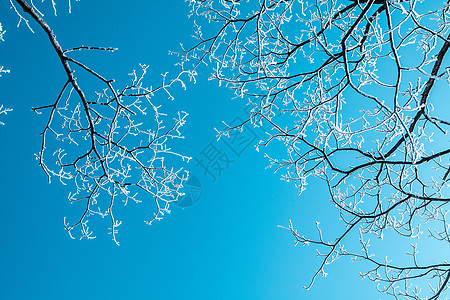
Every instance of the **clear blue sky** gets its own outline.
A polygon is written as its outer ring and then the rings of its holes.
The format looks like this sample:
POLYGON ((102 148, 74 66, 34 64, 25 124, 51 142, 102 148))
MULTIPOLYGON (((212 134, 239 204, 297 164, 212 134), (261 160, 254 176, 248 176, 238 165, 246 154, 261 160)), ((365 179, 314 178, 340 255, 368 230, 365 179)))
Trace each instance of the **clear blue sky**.
MULTIPOLYGON (((56 180, 50 185, 34 157, 40 146, 40 135, 46 120, 46 115, 35 115, 29 108, 50 103, 65 81, 63 70, 42 31, 33 23, 34 35, 24 26, 16 28, 18 19, 6 0, 0 3, 0 21, 7 32, 0 46, 0 64, 12 70, 0 79, 0 102, 15 110, 2 119, 8 124, 0 128, 0 299, 274 299, 377 299, 381 297, 371 283, 357 278, 359 265, 343 260, 327 268, 328 278, 320 278, 309 292, 303 289, 320 263, 313 247, 293 247, 293 237, 276 225, 288 225, 290 218, 303 232, 313 232, 315 220, 333 226, 337 217, 322 186, 311 181, 307 191, 299 197, 294 186, 279 180, 280 175, 265 169, 267 160, 250 146, 236 154, 222 142, 216 142, 214 127, 243 116, 244 103, 231 99, 232 93, 207 80, 207 70, 203 69, 196 85, 188 84, 186 93, 180 89, 174 92, 177 100, 167 104, 167 111, 184 110, 190 113, 184 132, 186 140, 177 145, 177 151, 197 158, 211 143, 228 155, 231 162, 214 181, 193 162, 186 166, 202 183, 202 195, 197 205, 184 209, 173 207, 171 215, 150 227, 142 222, 154 213, 150 205, 132 204, 120 209, 118 217, 123 221, 118 237, 121 244, 118 248, 106 233, 109 224, 100 220, 92 224, 98 238, 91 241, 70 239, 63 226, 63 217, 74 217, 81 208, 69 204, 66 199, 71 186, 63 186, 56 180)), ((150 64, 152 78, 172 69, 177 57, 167 56, 168 50, 177 50, 179 43, 189 44, 193 21, 187 18, 188 8, 184 1, 110 1, 83 1, 73 3, 72 14, 68 14, 65 1, 57 1, 58 17, 53 16, 50 3, 39 4, 62 46, 66 48, 82 45, 111 46, 119 48, 116 53, 82 57, 85 61, 110 78, 126 79, 126 74, 140 63, 150 64)))

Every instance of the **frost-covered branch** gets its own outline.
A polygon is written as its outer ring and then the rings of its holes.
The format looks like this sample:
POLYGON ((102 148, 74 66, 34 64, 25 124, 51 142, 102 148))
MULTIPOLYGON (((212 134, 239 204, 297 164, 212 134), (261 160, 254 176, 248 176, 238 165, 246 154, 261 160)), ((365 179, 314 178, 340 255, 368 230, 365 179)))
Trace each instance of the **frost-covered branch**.
MULTIPOLYGON (((212 68, 211 78, 233 90, 236 97, 245 99, 252 109, 247 122, 266 129, 267 137, 257 145, 258 150, 267 147, 269 166, 280 172, 285 180, 294 182, 301 192, 306 189, 308 181, 313 177, 322 179, 339 214, 342 226, 341 234, 327 240, 323 238, 327 228, 316 239, 304 237, 296 232, 292 225, 287 228, 299 243, 317 245, 321 262, 312 281, 319 275, 324 276, 326 266, 342 256, 365 261, 375 267, 361 276, 386 284, 379 286, 380 291, 404 299, 437 299, 447 291, 450 268, 445 255, 418 255, 416 247, 412 253, 404 246, 386 251, 386 247, 369 252, 368 238, 378 238, 382 243, 414 241, 418 248, 438 241, 443 249, 449 245, 446 203, 450 200, 449 177, 450 170, 448 138, 449 124, 445 92, 449 90, 450 76, 448 61, 450 30, 448 1, 390 0, 345 1, 341 0, 268 0, 252 1, 190 0, 192 15, 197 16, 196 41, 192 46, 183 48, 179 54, 184 61, 194 61, 192 69, 206 64, 212 68), (270 152, 271 144, 281 143, 287 152, 270 152), (400 263, 386 263, 385 256, 396 258, 400 263), (412 259, 412 264, 405 264, 404 256, 412 259)), ((241 123, 220 133, 225 136, 230 130, 241 130, 241 123)))
POLYGON ((189 174, 180 167, 174 167, 189 161, 189 157, 180 154, 171 147, 178 139, 182 139, 181 128, 186 122, 187 113, 181 111, 170 117, 165 113, 161 103, 172 97, 169 91, 176 83, 184 87, 182 79, 186 75, 193 76, 192 72, 185 71, 180 64, 181 71, 173 77, 163 73, 159 84, 154 87, 145 85, 148 65, 140 65, 138 69, 131 72, 129 82, 124 84, 118 83, 103 76, 92 67, 71 56, 74 51, 114 51, 114 48, 82 46, 65 50, 59 43, 53 30, 45 21, 42 14, 32 5, 23 0, 15 0, 14 7, 20 19, 28 25, 33 21, 38 29, 45 32, 66 75, 57 98, 47 105, 33 108, 36 113, 48 115, 48 120, 41 134, 42 138, 41 151, 35 156, 49 179, 56 178, 63 184, 70 184, 75 187, 68 197, 70 203, 84 207, 82 214, 73 221, 65 221, 65 227, 71 237, 75 236, 74 229, 80 229, 80 238, 95 238, 87 223, 94 216, 99 216, 110 220, 110 232, 114 241, 118 244, 116 236, 118 226, 122 223, 116 217, 114 213, 118 203, 154 201, 156 212, 145 221, 148 225, 170 212, 170 204, 182 194, 180 189, 189 174), (84 86, 78 78, 89 78, 91 86, 84 86), (163 101, 156 96, 161 94, 163 101), (18 12, 19 6, 24 13, 18 12))
MULTIPOLYGON (((0 104, 0 115, 5 115, 9 112, 13 110, 11 109, 6 108, 2 105, 4 104, 0 104)), ((0 42, 1 42, 5 41, 3 37, 6 31, 5 32, 0 22, 0 42)), ((11 72, 10 71, 10 70, 3 68, 5 67, 0 65, 0 76, 1 78, 3 74, 11 72)), ((4 125, 5 124, 1 121, 0 120, 0 125, 4 125)))

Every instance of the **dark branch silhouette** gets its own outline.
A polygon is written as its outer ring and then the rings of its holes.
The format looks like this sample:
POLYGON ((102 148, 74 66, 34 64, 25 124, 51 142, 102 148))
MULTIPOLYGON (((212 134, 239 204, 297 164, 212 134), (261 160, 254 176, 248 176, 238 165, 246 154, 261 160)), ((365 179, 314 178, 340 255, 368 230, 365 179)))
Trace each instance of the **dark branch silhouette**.
POLYGON ((179 129, 185 124, 187 113, 178 111, 169 124, 158 101, 153 99, 154 95, 161 92, 172 98, 168 90, 177 82, 184 86, 181 78, 186 73, 181 66, 181 72, 170 80, 166 74, 162 76, 161 84, 155 88, 149 88, 144 85, 143 80, 148 67, 140 64, 140 70, 130 73, 130 83, 120 88, 113 79, 108 79, 84 63, 70 56, 75 51, 114 51, 114 48, 102 47, 81 46, 64 50, 58 41, 54 32, 33 5, 24 0, 15 0, 10 2, 20 21, 25 23, 31 29, 31 20, 45 33, 66 74, 66 78, 62 83, 58 97, 50 104, 33 108, 37 114, 45 113, 49 116, 47 123, 41 134, 42 138, 41 150, 37 156, 39 164, 49 178, 55 177, 64 183, 69 182, 73 184, 74 190, 69 196, 69 202, 84 205, 84 212, 73 222, 65 222, 66 229, 72 237, 72 230, 78 227, 81 231, 81 238, 94 238, 88 226, 89 219, 95 215, 110 219, 110 232, 114 241, 118 244, 116 236, 117 227, 122 223, 114 217, 114 205, 120 201, 126 203, 130 201, 138 202, 153 198, 157 211, 144 222, 148 224, 161 219, 163 215, 170 212, 170 203, 177 200, 181 193, 181 188, 188 175, 181 167, 175 168, 166 164, 169 157, 178 157, 181 163, 190 159, 174 151, 170 146, 174 140, 183 138, 179 129), (90 76, 93 87, 97 84, 97 92, 92 92, 92 85, 87 93, 74 74, 76 70, 77 76, 90 76))
POLYGON ((379 290, 398 299, 441 299, 447 290, 450 267, 447 256, 417 250, 432 243, 445 249, 450 241, 447 204, 450 199, 449 181, 450 165, 447 133, 450 125, 446 111, 446 95, 437 93, 435 87, 448 90, 450 75, 447 65, 450 33, 449 2, 404 0, 298 1, 264 0, 249 3, 241 1, 192 0, 192 14, 206 18, 209 23, 203 23, 199 17, 196 37, 198 42, 178 54, 186 61, 194 61, 193 69, 207 63, 213 67, 211 77, 235 92, 236 97, 243 98, 253 108, 246 122, 220 132, 219 136, 227 135, 232 130, 240 130, 249 123, 266 129, 267 137, 256 146, 260 150, 271 144, 281 143, 287 153, 267 153, 269 164, 275 171, 284 172, 283 178, 296 184, 302 193, 310 177, 321 178, 329 192, 331 202, 340 213, 341 234, 331 236, 317 225, 317 238, 307 237, 297 231, 292 223, 284 228, 292 233, 297 243, 316 246, 321 261, 307 289, 311 287, 317 276, 326 276, 325 267, 340 258, 346 257, 353 261, 363 261, 372 267, 361 272, 361 276, 376 282, 379 290), (371 247, 369 241, 376 239, 381 246, 371 247))

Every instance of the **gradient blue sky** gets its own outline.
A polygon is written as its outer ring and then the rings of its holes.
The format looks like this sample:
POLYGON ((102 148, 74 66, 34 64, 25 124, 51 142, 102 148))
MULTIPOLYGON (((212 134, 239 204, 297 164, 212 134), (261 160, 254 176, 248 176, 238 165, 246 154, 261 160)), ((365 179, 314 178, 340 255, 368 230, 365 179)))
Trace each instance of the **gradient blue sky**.
MULTIPOLYGON (((184 209, 173 207, 172 214, 150 227, 142 222, 153 214, 150 206, 132 204, 120 209, 118 217, 123 221, 118 237, 121 244, 118 248, 106 233, 109 224, 100 220, 92 225, 98 238, 91 241, 70 239, 63 227, 63 217, 75 217, 81 208, 68 204, 66 198, 71 186, 63 186, 56 180, 50 185, 34 157, 40 146, 40 134, 46 121, 46 115, 36 116, 29 108, 50 103, 65 81, 63 70, 42 31, 33 23, 34 35, 24 26, 16 27, 18 19, 6 0, 0 3, 0 21, 7 32, 0 46, 0 63, 12 71, 0 79, 0 102, 15 110, 2 119, 7 125, 0 128, 0 299, 275 299, 378 299, 382 297, 371 283, 357 278, 359 265, 342 260, 328 267, 328 277, 319 279, 310 291, 303 289, 320 263, 313 247, 293 247, 293 237, 276 225, 288 225, 290 218, 304 233, 313 232, 315 221, 320 221, 324 228, 334 226, 337 215, 329 203, 327 194, 321 185, 312 181, 300 198, 294 186, 279 180, 280 175, 265 169, 268 161, 251 147, 247 148, 213 183, 193 162, 186 167, 201 180, 203 189, 200 201, 194 206, 184 209)), ((131 1, 126 4, 122 1, 82 1, 73 3, 72 14, 68 14, 65 1, 57 1, 58 17, 53 16, 49 1, 39 5, 64 48, 85 45, 113 46, 120 49, 116 53, 91 56, 85 54, 82 59, 108 77, 125 80, 127 73, 142 63, 150 64, 150 76, 157 77, 160 73, 172 70, 177 57, 167 55, 168 50, 177 50, 180 42, 187 44, 191 43, 192 19, 187 19, 188 7, 184 1, 131 1)), ((196 85, 188 84, 187 91, 175 90, 176 100, 166 106, 168 111, 184 110, 189 113, 188 123, 183 130, 186 140, 178 144, 178 151, 195 157, 211 142, 217 140, 214 128, 243 115, 244 103, 232 98, 231 92, 207 80, 207 70, 203 69, 196 85)), ((224 144, 218 143, 224 151, 229 151, 224 144)))

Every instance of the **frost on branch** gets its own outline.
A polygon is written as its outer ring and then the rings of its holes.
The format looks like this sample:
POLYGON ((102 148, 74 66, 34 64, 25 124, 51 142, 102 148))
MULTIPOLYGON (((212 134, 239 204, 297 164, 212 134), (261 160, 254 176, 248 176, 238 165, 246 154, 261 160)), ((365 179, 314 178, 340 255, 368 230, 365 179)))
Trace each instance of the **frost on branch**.
MULTIPOLYGON (((5 108, 4 106, 0 104, 0 117, 1 115, 5 115, 9 112, 13 110, 11 109, 5 108)), ((4 123, 0 121, 0 125, 5 125, 4 123)))
POLYGON ((92 233, 88 230, 87 223, 91 216, 97 215, 103 218, 109 218, 111 222, 111 233, 116 242, 115 235, 120 222, 114 218, 113 207, 122 201, 125 205, 129 202, 154 201, 157 212, 145 222, 150 225, 154 220, 160 220, 165 213, 170 213, 169 207, 171 202, 176 201, 181 194, 180 190, 188 174, 180 168, 170 166, 174 161, 176 166, 182 162, 186 162, 190 159, 172 149, 175 140, 183 138, 180 130, 185 123, 187 114, 181 111, 169 118, 164 112, 159 101, 153 99, 155 93, 162 93, 180 79, 178 77, 167 82, 164 74, 161 85, 155 88, 149 88, 144 85, 145 77, 148 66, 141 65, 141 70, 130 73, 131 83, 120 89, 115 89, 110 81, 104 80, 107 88, 82 102, 77 98, 73 88, 68 83, 64 85, 56 102, 33 110, 38 113, 46 109, 49 114, 48 122, 42 134, 42 148, 37 157, 39 163, 50 179, 54 176, 64 184, 73 183, 76 189, 69 196, 69 202, 84 206, 85 210, 78 220, 66 224, 66 230, 72 235, 72 230, 77 227, 81 228, 82 237, 93 238, 92 233))
POLYGON ((112 238, 118 245, 117 230, 121 223, 114 214, 118 205, 122 203, 152 201, 155 205, 155 213, 144 220, 148 225, 169 213, 170 203, 176 201, 181 194, 181 189, 189 174, 180 167, 190 159, 173 149, 176 145, 176 140, 182 139, 181 127, 185 124, 187 113, 180 111, 169 117, 161 106, 172 97, 169 90, 177 83, 184 87, 182 79, 186 73, 190 78, 195 74, 185 71, 181 63, 179 73, 171 78, 166 74, 161 75, 160 83, 154 87, 148 86, 149 79, 145 77, 148 67, 141 64, 139 69, 130 73, 129 84, 117 84, 113 79, 108 79, 73 55, 73 51, 86 53, 97 52, 112 52, 117 49, 106 47, 86 46, 64 49, 59 43, 54 32, 43 18, 43 14, 34 5, 22 0, 14 0, 18 5, 11 4, 20 19, 28 25, 30 20, 36 22, 38 28, 46 33, 49 41, 58 56, 66 76, 55 100, 46 105, 33 108, 36 113, 45 114, 48 118, 42 133, 41 151, 35 156, 49 179, 56 178, 63 184, 70 184, 73 188, 68 201, 83 210, 76 218, 65 218, 64 224, 71 237, 78 235, 82 238, 91 239, 95 237, 87 224, 94 216, 109 219, 112 238), (75 234, 73 229, 79 229, 80 234, 75 234))
MULTIPOLYGON (((1 103, 0 105, 0 115, 5 115, 9 112, 13 110, 11 109, 5 108, 1 103)), ((6 31, 4 30, 3 29, 1 23, 0 24, 0 42, 2 42, 4 41, 3 36, 4 35, 6 31)), ((7 69, 6 69, 2 66, 0 64, 0 78, 4 73, 8 73, 11 71, 7 69)), ((4 123, 0 121, 0 125, 4 125, 4 123)))
POLYGON ((6 31, 4 30, 3 29, 1 22, 0 24, 0 41, 3 42, 4 40, 3 35, 4 35, 6 31))
MULTIPOLYGON (((204 64, 212 68, 211 78, 233 90, 237 98, 243 98, 252 108, 247 123, 263 127, 268 137, 257 145, 259 150, 266 146, 270 166, 282 174, 283 178, 296 184, 300 192, 305 190, 309 177, 321 178, 342 221, 342 233, 328 240, 323 237, 328 228, 318 229, 318 238, 309 238, 299 234, 291 226, 287 228, 299 243, 317 245, 322 263, 315 276, 327 274, 323 270, 328 264, 343 256, 372 265, 373 269, 360 275, 380 283, 379 290, 395 297, 407 299, 437 299, 447 290, 450 273, 449 257, 417 251, 422 246, 437 242, 443 250, 450 245, 447 220, 450 191, 448 183, 450 170, 448 139, 448 98, 450 78, 448 52, 450 45, 449 3, 445 1, 315 0, 272 0, 250 1, 190 0, 191 14, 197 17, 195 43, 190 47, 184 47, 179 54, 184 61, 193 61, 193 70, 204 64), (378 250, 369 247, 369 238, 385 243, 396 241, 402 247, 378 250), (271 145, 279 143, 286 149, 286 153, 270 152, 271 145), (403 244, 418 243, 412 251, 403 244)), ((227 130, 240 130, 242 123, 227 130)))

